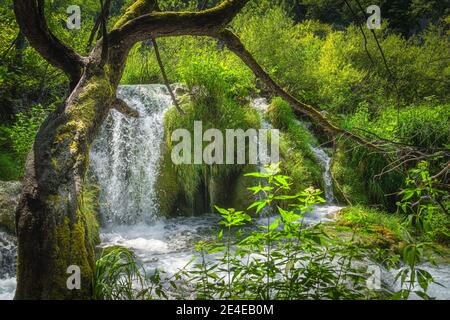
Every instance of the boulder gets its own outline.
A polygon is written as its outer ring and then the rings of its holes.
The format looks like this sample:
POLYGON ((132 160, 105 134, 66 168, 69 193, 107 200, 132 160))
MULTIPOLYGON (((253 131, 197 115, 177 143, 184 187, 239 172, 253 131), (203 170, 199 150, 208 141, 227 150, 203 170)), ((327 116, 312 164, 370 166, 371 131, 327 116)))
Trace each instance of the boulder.
POLYGON ((15 210, 17 206, 19 199, 21 191, 21 183, 17 181, 0 181, 0 229, 7 232, 11 234, 15 234, 15 210))

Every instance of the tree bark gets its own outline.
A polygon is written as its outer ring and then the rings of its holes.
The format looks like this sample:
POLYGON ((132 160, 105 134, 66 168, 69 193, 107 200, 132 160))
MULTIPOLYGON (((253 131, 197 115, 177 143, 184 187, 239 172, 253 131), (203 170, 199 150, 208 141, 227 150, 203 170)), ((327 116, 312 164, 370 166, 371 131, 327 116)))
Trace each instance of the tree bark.
POLYGON ((17 209, 16 219, 18 242, 18 281, 15 299, 86 299, 91 297, 91 288, 94 269, 94 247, 95 219, 92 212, 86 212, 83 206, 83 183, 89 160, 89 148, 115 98, 116 84, 110 81, 110 77, 102 71, 91 74, 87 72, 65 103, 44 122, 38 133, 32 150, 27 159, 21 200, 17 209), (77 265, 81 270, 81 290, 69 290, 66 285, 68 266, 77 265))

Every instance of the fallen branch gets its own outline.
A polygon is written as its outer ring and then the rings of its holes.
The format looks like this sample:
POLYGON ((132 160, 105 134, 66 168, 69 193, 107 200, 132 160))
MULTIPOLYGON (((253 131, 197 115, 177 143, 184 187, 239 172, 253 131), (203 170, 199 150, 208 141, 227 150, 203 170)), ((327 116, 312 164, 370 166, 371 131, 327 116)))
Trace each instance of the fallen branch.
POLYGON ((237 36, 232 32, 228 30, 222 30, 222 31, 214 35, 213 36, 223 41, 230 51, 234 52, 272 92, 278 95, 290 104, 293 108, 309 117, 326 131, 335 135, 342 135, 347 137, 359 144, 373 149, 380 150, 379 146, 351 132, 336 126, 329 121, 320 111, 309 105, 301 102, 281 88, 259 64, 245 47, 237 36))

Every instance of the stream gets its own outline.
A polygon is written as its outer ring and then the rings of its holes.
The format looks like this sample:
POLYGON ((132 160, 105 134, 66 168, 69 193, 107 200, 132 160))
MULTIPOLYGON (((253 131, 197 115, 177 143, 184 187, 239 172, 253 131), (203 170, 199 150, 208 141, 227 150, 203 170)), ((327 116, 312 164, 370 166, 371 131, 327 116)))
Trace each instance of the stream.
MULTIPOLYGON (((150 272, 157 268, 169 274, 173 274, 188 263, 194 255, 194 243, 214 237, 217 232, 218 215, 211 214, 192 217, 164 218, 158 217, 158 206, 155 189, 161 155, 160 151, 164 138, 163 120, 165 111, 171 106, 171 99, 164 85, 134 85, 119 87, 118 96, 140 113, 140 118, 128 118, 116 111, 112 110, 91 149, 91 171, 96 178, 100 187, 100 213, 104 226, 101 232, 101 247, 120 245, 131 248, 143 263, 145 269, 150 272)), ((311 224, 333 220, 333 214, 342 208, 334 204, 334 199, 330 169, 331 158, 321 147, 313 147, 313 151, 323 168, 326 204, 315 207, 305 218, 305 222, 311 224)), ((13 299, 15 286, 15 258, 16 252, 15 239, 0 232, 0 299, 13 299)), ((450 270, 448 266, 438 268, 425 266, 436 278, 441 283, 450 288, 450 270)), ((450 290, 431 284, 428 293, 433 297, 441 299, 450 299, 450 290)), ((264 98, 253 100, 252 105, 260 112, 266 112, 268 104, 264 98)), ((265 128, 270 124, 262 123, 265 128)))

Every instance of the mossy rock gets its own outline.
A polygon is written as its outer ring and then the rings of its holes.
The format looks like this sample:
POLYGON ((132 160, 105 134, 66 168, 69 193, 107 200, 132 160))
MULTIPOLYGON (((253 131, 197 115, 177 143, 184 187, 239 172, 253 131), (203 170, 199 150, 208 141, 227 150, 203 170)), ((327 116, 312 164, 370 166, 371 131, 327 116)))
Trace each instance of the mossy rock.
MULTIPOLYGON (((195 215, 213 212, 215 205, 228 207, 232 204, 243 205, 247 203, 244 198, 248 196, 253 199, 246 189, 247 185, 243 176, 252 167, 247 165, 207 164, 182 164, 176 165, 172 162, 171 153, 173 146, 170 135, 177 129, 187 129, 193 135, 194 121, 202 121, 203 131, 213 128, 220 130, 225 138, 225 129, 260 129, 261 120, 257 112, 247 104, 241 104, 223 92, 217 95, 209 93, 205 96, 204 90, 191 91, 189 96, 185 95, 180 101, 185 114, 181 117, 175 107, 166 112, 164 122, 166 142, 163 148, 159 174, 156 187, 158 196, 160 213, 164 216, 195 215)), ((204 142, 203 147, 207 146, 210 142, 204 142)), ((191 148, 192 153, 195 148, 191 148)), ((224 158, 226 153, 224 149, 224 158)))

